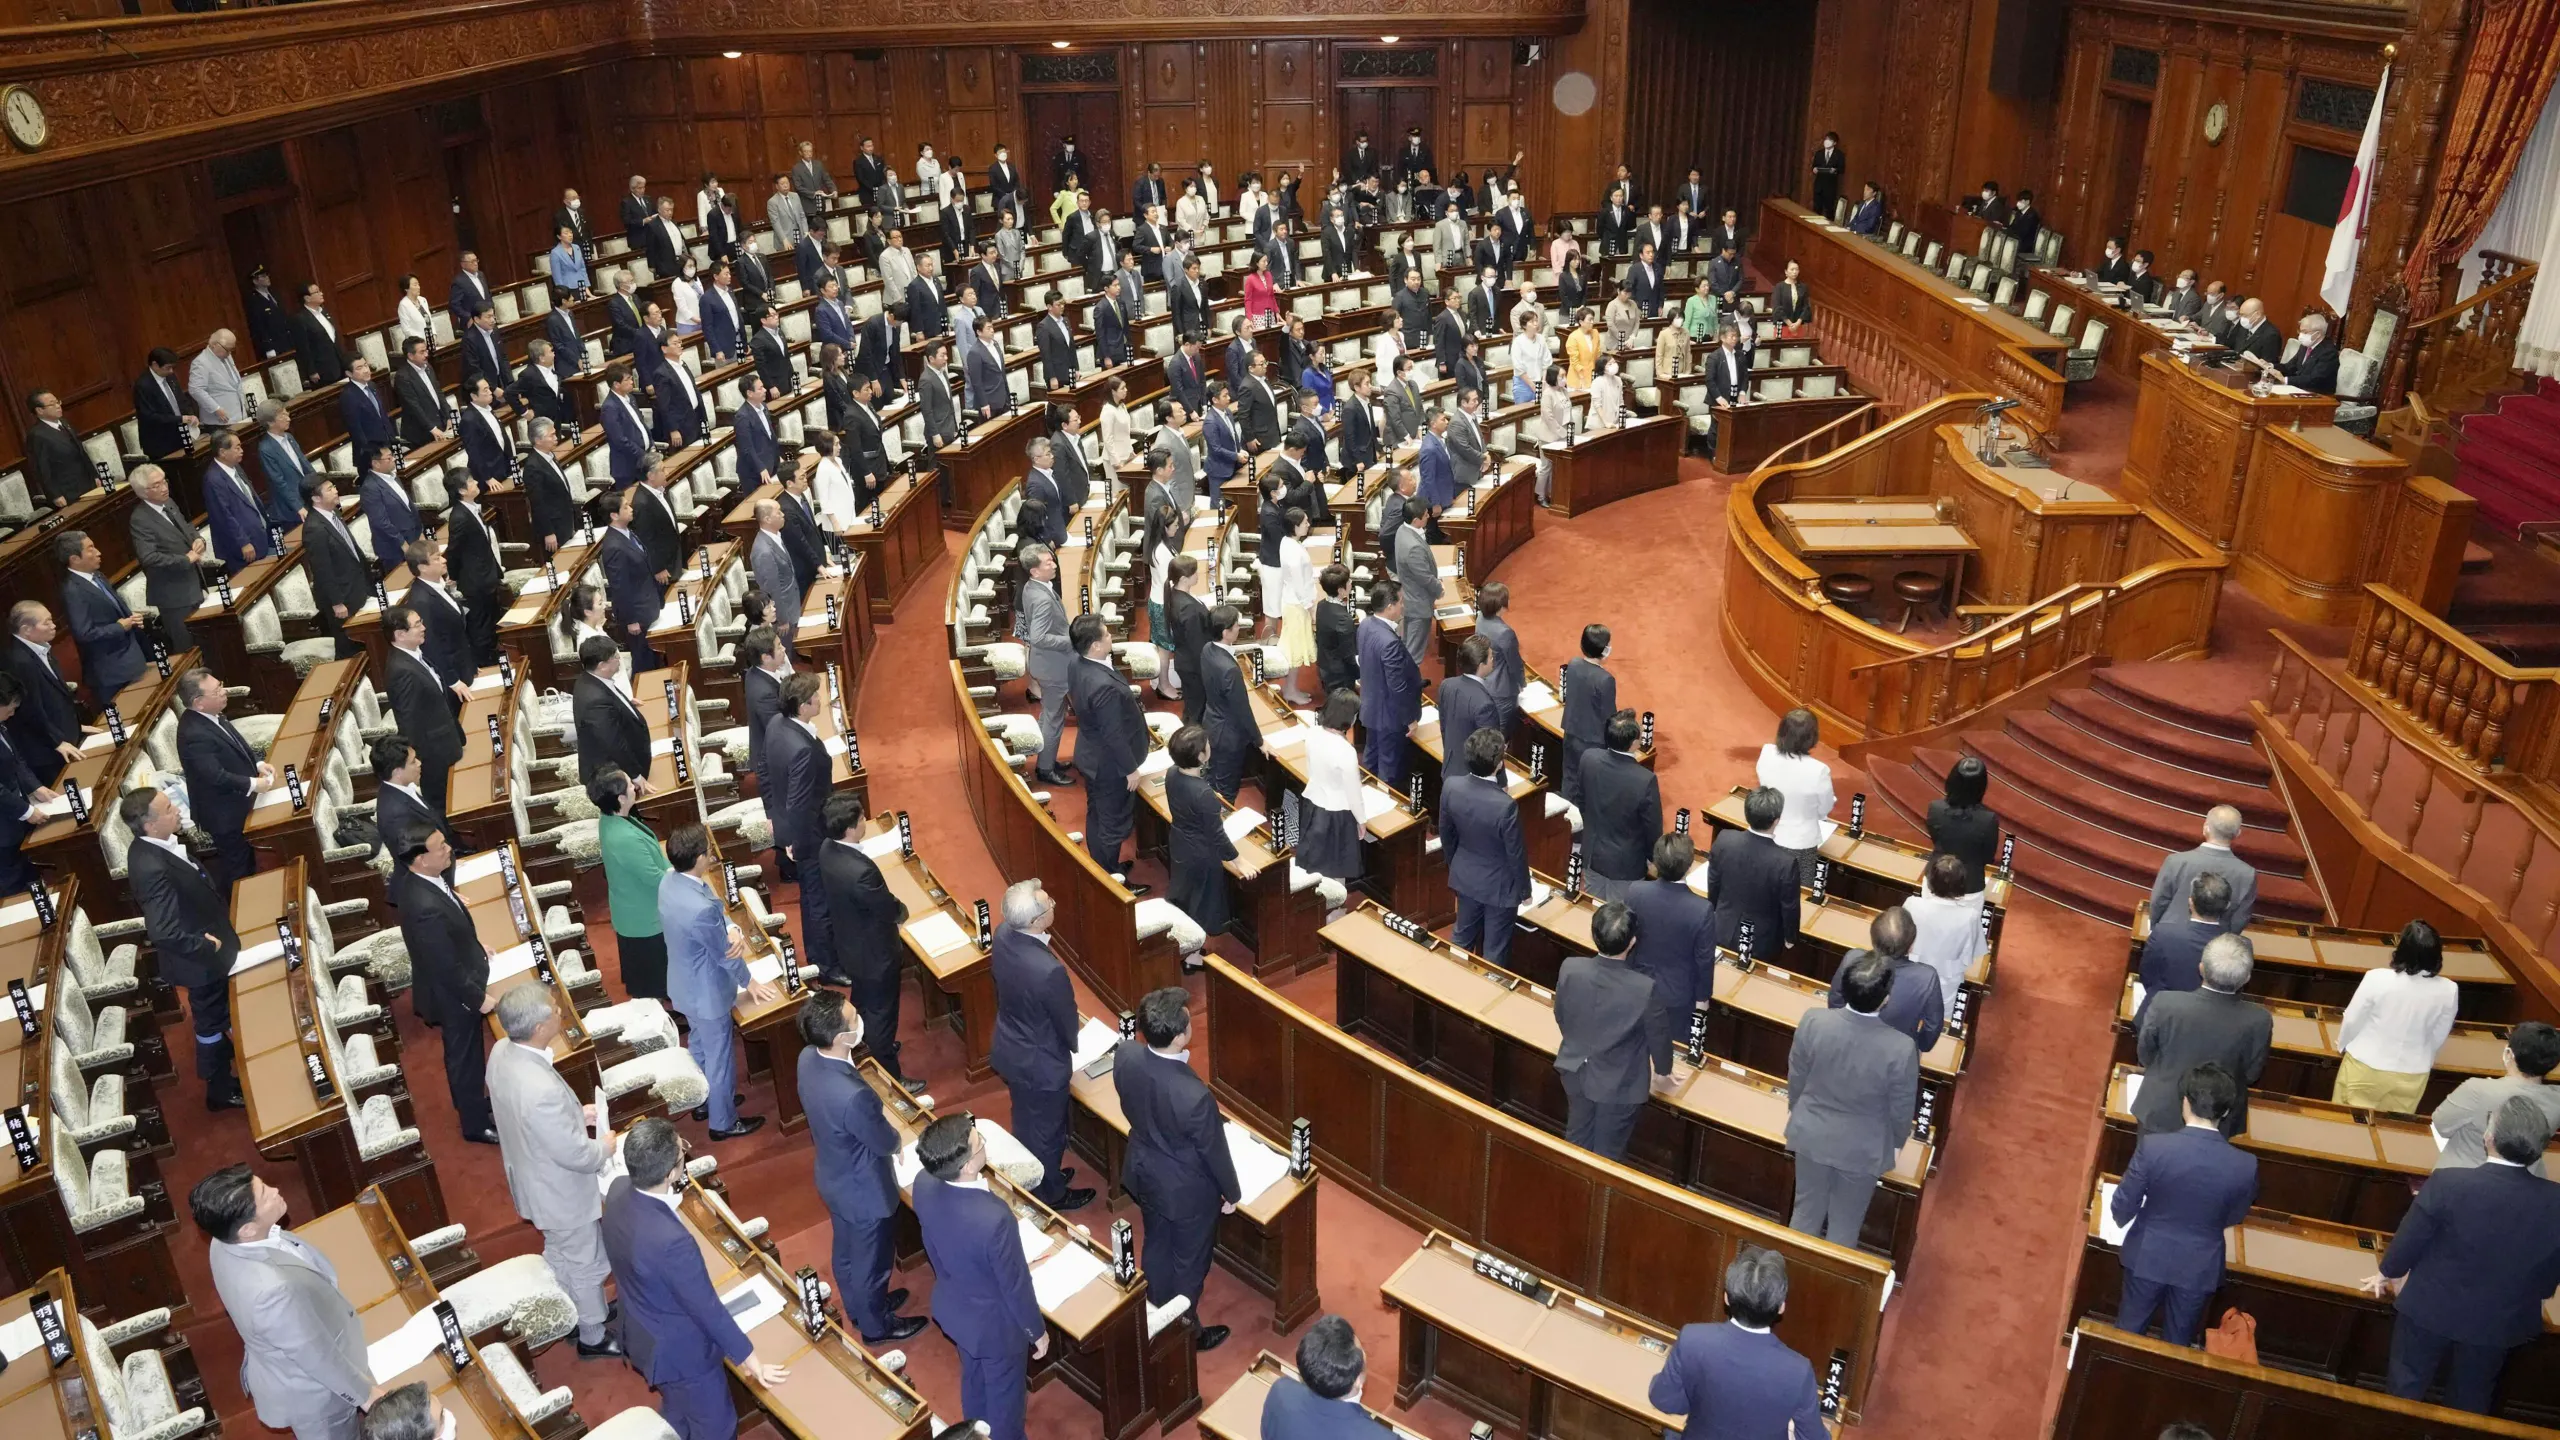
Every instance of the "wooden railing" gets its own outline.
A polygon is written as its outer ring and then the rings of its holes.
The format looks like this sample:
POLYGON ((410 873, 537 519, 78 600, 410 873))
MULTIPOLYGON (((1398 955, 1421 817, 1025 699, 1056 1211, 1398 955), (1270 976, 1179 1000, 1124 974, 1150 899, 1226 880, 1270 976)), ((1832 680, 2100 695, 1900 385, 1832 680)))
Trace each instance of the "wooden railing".
POLYGON ((1806 455, 1815 456, 1829 453, 1832 449, 1861 437, 1890 420, 1890 408, 1881 402, 1870 402, 1780 447, 1761 462, 1761 468, 1783 463, 1795 452, 1808 446, 1814 441, 1854 423, 1857 430, 1844 439, 1816 450, 1806 450, 1806 455))
POLYGON ((2500 660, 2443 620, 2392 588, 2368 584, 2366 606, 2347 654, 2347 674, 2436 743, 2442 759, 2479 775, 2503 773, 2527 785, 2548 785, 2560 767, 2560 669, 2515 667, 2500 660))
POLYGON ((2539 265, 2519 257, 2483 250, 2483 282, 2480 289, 2457 304, 2411 325, 2401 342, 2410 358, 2406 393, 2421 395, 2441 414, 2458 414, 2477 407, 2486 397, 2509 389, 2517 340, 2531 298, 2539 265))
POLYGON ((2124 588, 2118 582, 2076 584, 2002 619, 1975 635, 1930 650, 1855 667, 1849 673, 1868 685, 1865 733, 1871 740, 1939 727, 2027 689, 2083 659, 2104 654, 2108 620, 2124 588))

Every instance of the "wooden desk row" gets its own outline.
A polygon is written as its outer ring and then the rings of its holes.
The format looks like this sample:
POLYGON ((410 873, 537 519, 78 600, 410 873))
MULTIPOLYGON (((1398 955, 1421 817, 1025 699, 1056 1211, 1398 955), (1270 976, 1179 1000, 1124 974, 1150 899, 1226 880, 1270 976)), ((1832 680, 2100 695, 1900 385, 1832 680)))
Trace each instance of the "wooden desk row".
POLYGON ((170 657, 167 675, 149 667, 114 698, 114 706, 126 729, 126 740, 117 744, 104 722, 91 726, 80 757, 69 763, 53 787, 66 793, 76 784, 88 802, 88 818, 83 820, 66 811, 47 818, 22 839, 20 852, 41 871, 76 881, 84 905, 96 919, 119 919, 139 914, 128 886, 110 873, 100 834, 104 819, 120 798, 136 765, 150 765, 144 746, 151 726, 174 701, 177 677, 196 662, 197 651, 170 657))
MULTIPOLYGON (((2274 1019, 2272 1050, 2258 1084, 2282 1094, 2324 1099, 2332 1093, 2340 1059, 2339 1038, 2343 1008, 2251 996, 2272 1012, 2274 1019)), ((2429 1112, 2465 1079, 2504 1075, 2505 1028, 2459 1021, 2438 1052, 2420 1105, 2429 1112)), ((2126 977, 2116 1013, 2115 1060, 2122 1064, 2138 1064, 2135 1018, 2138 980, 2126 977)))
MULTIPOLYGON (((2391 932, 2371 931, 2258 917, 2244 933, 2254 952, 2249 992, 2260 999, 2281 999, 2332 1007, 2346 1006, 2366 973, 2389 967, 2397 936, 2391 932)), ((2502 1023, 2519 1018, 2515 977, 2481 939, 2450 936, 2442 939, 2443 976, 2459 983, 2458 1015, 2467 1022, 2502 1023)), ((2147 905, 2137 909, 2130 928, 2129 972, 2138 972, 2141 953, 2153 929, 2147 905)))
POLYGON ((2122 1331, 2103 1320, 2082 1318, 2069 1334, 2070 1354, 2066 1387, 2052 1433, 2056 1440, 2153 1440, 2170 1422, 2198 1423, 2217 1436, 2247 1434, 2303 1440, 2421 1435, 2456 1440, 2547 1440, 2549 1429, 2395 1398, 2386 1394, 2265 1365, 2253 1365, 2122 1331))
MULTIPOLYGON (((79 1323, 94 1306, 77 1293, 71 1274, 58 1269, 39 1276, 32 1285, 0 1301, 0 1326, 29 1347, 0 1369, 0 1432, 18 1440, 106 1440, 115 1433, 143 1428, 128 1394, 122 1416, 112 1413, 102 1399, 110 1389, 124 1395, 121 1359, 114 1349, 92 1345, 105 1337, 79 1323)), ((177 1411, 166 1418, 177 1421, 193 1410, 197 1424, 179 1433, 219 1437, 221 1428, 191 1347, 172 1324, 123 1343, 129 1354, 156 1349, 177 1411)))

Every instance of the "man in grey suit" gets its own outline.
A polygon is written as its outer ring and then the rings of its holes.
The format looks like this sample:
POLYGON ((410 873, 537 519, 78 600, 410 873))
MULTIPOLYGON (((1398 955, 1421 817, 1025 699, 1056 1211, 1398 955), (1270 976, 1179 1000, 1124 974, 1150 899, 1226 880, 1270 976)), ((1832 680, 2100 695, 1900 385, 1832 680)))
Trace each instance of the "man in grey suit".
POLYGON ((1483 396, 1470 389, 1459 397, 1459 404, 1444 439, 1451 458, 1453 484, 1462 494, 1477 483, 1482 476, 1487 457, 1486 443, 1481 423, 1483 396))
POLYGON ((1190 444, 1180 431, 1189 418, 1180 400, 1165 401, 1164 416, 1150 449, 1150 455, 1170 457, 1171 474, 1164 482, 1166 497, 1179 512, 1187 516, 1192 512, 1198 490, 1198 460, 1190 444))
POLYGON ((1429 642, 1434 628, 1434 607, 1444 590, 1425 527, 1437 518, 1438 509, 1408 496, 1408 514, 1394 533, 1393 576, 1401 586, 1406 606, 1400 631, 1403 644, 1418 666, 1427 658, 1429 642))
POLYGON ((613 1358, 624 1352, 605 1329, 609 1313, 603 1289, 610 1272, 601 1232, 601 1191, 596 1181, 611 1159, 611 1144, 599 1136, 593 1103, 583 1104, 556 1072, 549 1047, 564 1027, 548 986, 528 980, 502 994, 494 1014, 507 1037, 488 1057, 486 1081, 509 1189, 518 1214, 543 1234, 543 1258, 577 1309, 577 1352, 581 1358, 613 1358))
POLYGON ((2243 816, 2235 806, 2219 805, 2208 811, 2203 821, 2203 843, 2196 848, 2169 856, 2156 876, 2149 900, 2150 918, 2157 926, 2175 905, 2184 907, 2189 885, 2197 875, 2209 872, 2222 875, 2232 886, 2232 899, 2221 920, 2224 932, 2236 935, 2246 930, 2252 917, 2257 889, 2255 869, 2233 852, 2233 844, 2243 828, 2243 816))
POLYGON ((1390 450, 1416 438, 1424 429, 1425 419, 1420 388, 1411 375, 1412 360, 1410 353, 1399 353, 1393 363, 1392 380, 1380 388, 1379 392, 1386 416, 1386 444, 1390 450))
MULTIPOLYGON (((2430 1115, 2430 1126, 2442 1146, 2435 1170, 2471 1168, 2486 1163, 2486 1139, 2490 1119, 2510 1099, 2522 1096, 2537 1106, 2553 1126, 2560 1127, 2560 1084, 2551 1083, 2552 1072, 2560 1067, 2560 1032, 2548 1023, 2528 1020, 2517 1024, 2509 1033, 2502 1057, 2505 1070, 2501 1076, 2467 1078, 2430 1115)), ((2536 1175, 2548 1178, 2544 1159, 2536 1159, 2529 1168, 2536 1175)))
POLYGON ((1918 1101, 1919 1051, 1879 1016, 1892 987, 1886 961, 1870 954, 1847 966, 1840 976, 1848 1007, 1807 1011, 1800 1019, 1790 1053, 1787 1080, 1789 1118, 1784 1135, 1795 1164, 1795 1196, 1790 1227, 1854 1248, 1879 1177, 1890 1169, 1912 1131, 1918 1101))
POLYGON ((837 195, 838 188, 825 163, 816 156, 814 142, 803 139, 797 146, 797 157, 787 177, 791 190, 806 207, 837 195))
POLYGON ((2218 1062, 2241 1082, 2239 1097, 2217 1127, 2229 1138, 2247 1130, 2248 1086, 2260 1078, 2268 1058, 2272 1035, 2272 1013, 2264 1006, 2240 997, 2254 969, 2250 942, 2238 935, 2223 935, 2207 943, 2199 965, 2202 989, 2159 995, 2147 1006, 2137 1040, 2137 1056, 2144 1078, 2133 1108, 2144 1133, 2172 1132, 2182 1127, 2181 1088, 2186 1071, 2209 1061, 2218 1062))
POLYGON ((204 599, 201 564, 210 545, 181 507, 170 499, 167 475, 161 466, 147 463, 136 467, 130 478, 138 500, 128 522, 134 552, 146 575, 146 599, 158 613, 159 628, 169 651, 175 654, 193 647, 185 620, 204 599))
POLYGON ((777 176, 767 199, 766 219, 776 240, 780 254, 790 254, 798 245, 801 237, 809 233, 805 207, 800 197, 791 187, 789 176, 777 176))
POLYGON ((1054 551, 1044 544, 1032 543, 1019 552, 1026 574, 1016 608, 1016 635, 1026 647, 1026 670, 1039 689, 1042 744, 1035 765, 1035 779, 1042 783, 1063 786, 1076 783, 1059 765, 1059 748, 1065 722, 1075 655, 1069 644, 1068 616, 1057 587, 1058 565, 1054 551))
POLYGON ((784 515, 779 501, 769 498, 756 500, 754 511, 758 527, 751 550, 751 570, 755 581, 772 603, 771 623, 778 636, 787 643, 793 639, 804 602, 797 570, 784 539, 784 515))
POLYGON ((367 1341, 354 1307, 340 1290, 334 1266, 320 1250, 285 1228, 286 1198, 241 1164, 218 1170, 195 1184, 188 1197, 192 1216, 209 1237, 209 1266, 216 1291, 244 1346, 240 1377, 262 1425, 293 1430, 297 1440, 357 1440, 377 1388, 368 1366, 367 1341))
POLYGON ((1555 1064, 1568 1100, 1567 1140, 1611 1159, 1621 1159, 1650 1089, 1666 1088, 1673 1079, 1672 1020, 1653 979, 1626 963, 1639 931, 1634 915, 1621 900, 1602 903, 1591 924, 1595 956, 1569 956, 1562 964, 1553 1002, 1560 1039, 1555 1064))

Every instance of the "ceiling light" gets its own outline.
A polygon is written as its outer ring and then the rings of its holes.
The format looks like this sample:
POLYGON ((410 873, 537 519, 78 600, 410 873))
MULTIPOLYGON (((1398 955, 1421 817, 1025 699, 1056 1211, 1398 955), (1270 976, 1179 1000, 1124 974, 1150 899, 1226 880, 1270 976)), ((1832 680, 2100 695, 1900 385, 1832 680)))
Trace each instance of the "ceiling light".
POLYGON ((742 58, 742 51, 730 50, 722 52, 723 58, 733 60, 742 58))
POLYGON ((1381 42, 1391 44, 1396 43, 1400 40, 1400 36, 1394 35, 1381 35, 1381 42))
POLYGON ((1055 40, 1051 42, 1052 48, 1061 49, 1065 49, 1070 48, 1070 42, 1063 40, 1055 40))

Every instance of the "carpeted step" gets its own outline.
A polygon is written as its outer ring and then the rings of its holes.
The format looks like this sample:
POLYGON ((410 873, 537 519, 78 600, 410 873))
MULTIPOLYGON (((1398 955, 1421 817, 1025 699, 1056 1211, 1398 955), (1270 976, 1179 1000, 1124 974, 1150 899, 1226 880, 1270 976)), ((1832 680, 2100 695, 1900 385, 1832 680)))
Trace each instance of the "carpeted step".
POLYGON ((2287 823, 2288 813, 2267 787, 2204 774, 2137 754, 2048 712, 2021 712, 2006 717, 2006 731, 2070 769, 2080 771, 2091 788, 2090 799, 2097 800, 2107 790, 2124 792, 2201 814, 2215 805, 2227 803, 2240 807, 2247 824, 2279 829, 2287 823))
MULTIPOLYGON (((2070 832, 2106 830, 2153 853, 2137 867, 2146 882, 2164 853, 2193 847, 2201 836, 2201 814, 2105 787, 2004 733, 1986 732, 1964 736, 1965 749, 1982 758, 1991 771, 1990 805, 2012 829, 2027 830, 2029 814, 2049 815, 2058 831, 2054 849, 2077 849, 2070 832)), ((2236 852, 2264 874, 2299 877, 2307 873, 2304 852, 2287 830, 2245 827, 2235 846, 2236 852)))
POLYGON ((2117 925, 2129 925, 2138 908, 2148 899, 2149 880, 2136 884, 2086 868, 2061 855, 2044 848, 2033 839, 2022 835, 2013 856, 2012 875, 2016 884, 2045 899, 2117 925))
POLYGON ((2252 743, 2224 735, 2208 733, 2139 709, 2108 694, 2092 690, 2074 690, 2055 695, 2048 704, 2050 712, 2129 751, 2136 758, 2149 758, 2209 776, 2263 786, 2272 772, 2265 758, 2252 743))
POLYGON ((2543 453, 2560 459, 2560 399, 2537 393, 2522 393, 2501 397, 2494 407, 2495 416, 2541 434, 2543 453))
MULTIPOLYGON (((2247 693, 2236 694, 2220 707, 2202 703, 2192 673, 2173 665, 2136 665, 2097 670, 2092 677, 2092 689, 2121 705, 2156 718, 2246 747, 2254 755, 2255 728, 2246 709, 2247 693)), ((2489 553, 2483 550, 2483 564, 2488 563, 2489 553)))
POLYGON ((2475 499, 2479 522, 2499 532, 2512 533, 2527 522, 2560 518, 2560 510, 2538 499, 2517 492, 2484 469, 2465 465, 2458 468, 2453 481, 2457 488, 2475 499))
POLYGON ((2464 626, 2463 633, 2480 645, 2517 667, 2532 668, 2560 665, 2560 623, 2508 623, 2480 626, 2464 626))
POLYGON ((2460 575, 2445 617, 2460 629, 2503 624, 2527 625, 2560 623, 2560 564, 2501 535, 2477 546, 2490 556, 2488 567, 2460 575))

